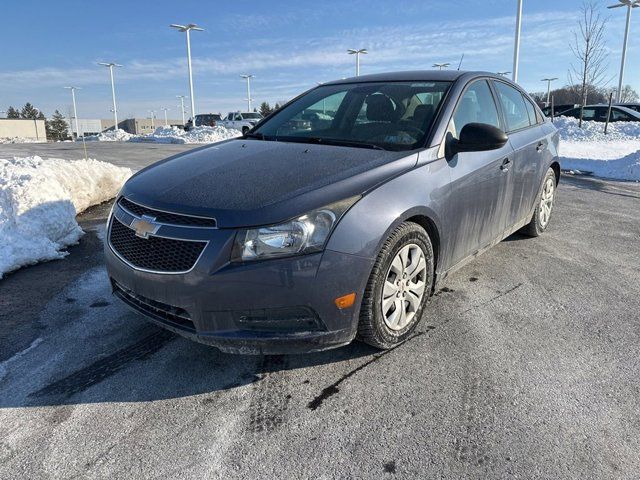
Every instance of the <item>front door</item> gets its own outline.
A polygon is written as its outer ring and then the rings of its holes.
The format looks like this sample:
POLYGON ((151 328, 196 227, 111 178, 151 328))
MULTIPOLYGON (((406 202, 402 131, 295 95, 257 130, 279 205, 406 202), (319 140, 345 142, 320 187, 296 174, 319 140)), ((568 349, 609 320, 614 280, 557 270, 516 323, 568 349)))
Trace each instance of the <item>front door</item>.
MULTIPOLYGON (((449 206, 446 222, 451 230, 449 234, 450 242, 450 257, 447 261, 447 266, 452 266, 489 245, 500 236, 506 199, 509 193, 509 179, 513 151, 509 143, 499 149, 481 152, 459 152, 448 161, 451 179, 451 188, 449 206)), ((460 99, 449 124, 447 137, 459 138, 460 131, 467 123, 483 123, 502 128, 493 94, 486 80, 477 80, 468 86, 460 99)))

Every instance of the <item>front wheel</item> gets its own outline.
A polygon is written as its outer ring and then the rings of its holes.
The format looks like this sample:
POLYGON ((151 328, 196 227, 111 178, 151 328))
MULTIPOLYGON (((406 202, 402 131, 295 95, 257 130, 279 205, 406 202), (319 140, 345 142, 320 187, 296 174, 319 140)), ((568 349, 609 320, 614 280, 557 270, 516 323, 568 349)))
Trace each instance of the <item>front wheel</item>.
POLYGON ((546 174, 540 191, 537 198, 536 208, 531 222, 522 229, 522 233, 535 237, 541 235, 546 229, 549 223, 554 204, 557 182, 555 173, 553 169, 549 168, 546 174))
POLYGON ((249 130, 250 130, 249 127, 243 127, 242 130, 242 134, 245 135, 246 135, 249 130))
POLYGON ((366 287, 362 303, 358 332, 358 337, 365 342, 378 348, 388 349, 404 341, 408 338, 419 322, 424 308, 433 286, 434 270, 434 258, 432 244, 428 235, 422 227, 414 223, 404 222, 394 231, 385 242, 376 260, 366 287))

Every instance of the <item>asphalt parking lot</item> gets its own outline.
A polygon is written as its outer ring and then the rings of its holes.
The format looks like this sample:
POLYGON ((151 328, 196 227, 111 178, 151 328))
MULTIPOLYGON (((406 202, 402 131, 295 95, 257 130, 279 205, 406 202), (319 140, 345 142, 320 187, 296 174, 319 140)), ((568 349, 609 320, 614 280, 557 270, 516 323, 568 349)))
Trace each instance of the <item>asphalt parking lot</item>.
MULTIPOLYGON (((87 234, 65 259, 22 269, 0 281, 0 478, 581 478, 638 478, 640 457, 640 185, 564 175, 549 231, 537 239, 513 235, 453 275, 433 298, 414 336, 407 343, 384 353, 358 343, 333 351, 303 356, 242 357, 225 354, 157 329, 111 297, 102 261, 103 222, 110 205, 95 206, 79 218, 87 234)), ((142 165, 187 148, 179 145, 91 144, 89 156, 131 166, 142 165)), ((35 154, 77 159, 77 144, 60 147, 0 145, 0 156, 35 154)))

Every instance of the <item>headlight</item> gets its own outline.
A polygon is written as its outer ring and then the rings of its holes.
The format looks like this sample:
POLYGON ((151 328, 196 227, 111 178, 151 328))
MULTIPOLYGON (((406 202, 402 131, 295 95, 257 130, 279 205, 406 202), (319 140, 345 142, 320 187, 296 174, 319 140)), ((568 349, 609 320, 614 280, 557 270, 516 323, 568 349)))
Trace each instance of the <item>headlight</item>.
POLYGON ((342 216, 360 197, 356 196, 310 212, 295 219, 281 224, 238 231, 235 238, 231 262, 242 262, 317 252, 322 250, 331 232, 342 216))

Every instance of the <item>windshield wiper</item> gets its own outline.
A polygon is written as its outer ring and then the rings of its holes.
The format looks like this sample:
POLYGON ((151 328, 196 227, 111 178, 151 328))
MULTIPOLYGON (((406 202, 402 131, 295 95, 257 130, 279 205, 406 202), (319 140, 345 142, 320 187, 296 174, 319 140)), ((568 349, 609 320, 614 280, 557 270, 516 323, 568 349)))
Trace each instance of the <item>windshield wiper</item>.
POLYGON ((340 146, 344 146, 360 148, 366 148, 380 150, 386 150, 386 149, 377 144, 348 140, 337 139, 317 137, 278 137, 278 140, 298 142, 300 143, 321 144, 340 146))

